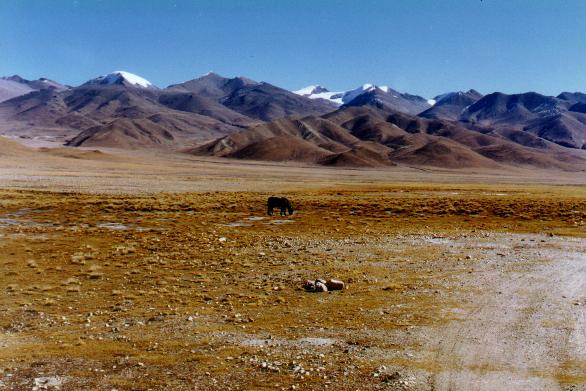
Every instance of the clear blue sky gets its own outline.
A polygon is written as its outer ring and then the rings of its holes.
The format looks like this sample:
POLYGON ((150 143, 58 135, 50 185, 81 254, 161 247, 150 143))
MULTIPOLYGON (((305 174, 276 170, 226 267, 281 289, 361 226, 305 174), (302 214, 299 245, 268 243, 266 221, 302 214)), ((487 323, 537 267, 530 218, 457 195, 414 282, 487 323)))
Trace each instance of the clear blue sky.
POLYGON ((211 70, 227 76, 243 75, 291 89, 319 83, 333 90, 344 90, 369 82, 429 97, 448 91, 475 88, 484 93, 495 91, 518 92, 533 90, 548 94, 556 94, 563 90, 586 91, 586 0, 357 0, 353 1, 335 0, 201 0, 0 0, 0 75, 18 74, 27 78, 48 77, 67 84, 77 85, 93 77, 115 70, 126 70, 142 76, 161 87, 193 78, 211 70))

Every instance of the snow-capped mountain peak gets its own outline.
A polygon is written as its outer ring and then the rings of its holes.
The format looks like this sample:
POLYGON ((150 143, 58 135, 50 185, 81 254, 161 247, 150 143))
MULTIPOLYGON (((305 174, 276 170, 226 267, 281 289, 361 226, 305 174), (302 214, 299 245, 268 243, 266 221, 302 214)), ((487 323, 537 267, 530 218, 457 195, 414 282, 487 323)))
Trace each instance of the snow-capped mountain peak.
POLYGON ((326 93, 330 91, 326 88, 319 85, 311 85, 296 91, 292 91, 296 94, 307 97, 315 94, 326 93))
POLYGON ((377 88, 387 93, 391 90, 386 86, 379 87, 373 84, 367 83, 355 89, 347 91, 337 92, 332 92, 319 85, 312 85, 293 92, 296 94, 312 99, 325 99, 337 104, 342 105, 349 102, 364 93, 377 90, 377 88))
POLYGON ((144 88, 155 88, 153 84, 147 80, 137 75, 124 71, 116 71, 114 72, 100 76, 87 82, 84 84, 91 85, 127 85, 135 87, 144 88))
POLYGON ((403 110, 410 110, 414 113, 422 111, 428 108, 432 103, 418 96, 401 93, 385 85, 377 85, 370 83, 366 83, 354 89, 340 92, 317 92, 320 86, 311 86, 293 92, 311 99, 324 99, 334 103, 340 106, 345 105, 358 105, 371 104, 377 106, 386 106, 396 108, 400 108, 403 110))
POLYGON ((344 104, 349 102, 353 100, 364 93, 368 92, 375 91, 377 87, 373 84, 367 83, 358 88, 341 93, 338 93, 338 97, 337 95, 335 99, 339 100, 339 104, 344 104))

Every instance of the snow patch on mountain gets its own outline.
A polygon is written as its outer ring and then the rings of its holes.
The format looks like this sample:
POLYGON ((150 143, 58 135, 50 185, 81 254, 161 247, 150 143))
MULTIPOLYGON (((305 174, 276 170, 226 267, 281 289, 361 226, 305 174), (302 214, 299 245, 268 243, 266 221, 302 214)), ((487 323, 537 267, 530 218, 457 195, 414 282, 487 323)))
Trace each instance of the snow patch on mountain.
POLYGON ((366 92, 374 91, 375 89, 379 89, 388 94, 391 89, 387 86, 383 86, 379 87, 369 83, 367 83, 355 89, 347 91, 337 92, 332 92, 321 86, 317 85, 309 86, 293 92, 296 94, 304 96, 311 99, 325 99, 337 104, 342 105, 351 101, 362 94, 366 92))
POLYGON ((319 85, 311 85, 296 91, 293 91, 295 94, 308 97, 312 95, 326 93, 330 92, 326 88, 319 85))
POLYGON ((154 86, 149 81, 137 75, 124 71, 117 71, 104 75, 103 75, 89 81, 85 84, 92 84, 107 85, 120 84, 124 81, 129 84, 138 87, 147 88, 151 88, 154 86))

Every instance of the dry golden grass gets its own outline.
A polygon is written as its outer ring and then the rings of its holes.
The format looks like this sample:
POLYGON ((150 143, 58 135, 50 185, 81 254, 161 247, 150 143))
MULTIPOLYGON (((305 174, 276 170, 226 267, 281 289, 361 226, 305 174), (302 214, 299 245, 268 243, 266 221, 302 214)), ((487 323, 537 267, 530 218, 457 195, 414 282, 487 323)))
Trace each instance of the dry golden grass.
MULTIPOLYGON (((289 389, 293 384, 307 388, 365 389, 381 387, 381 380, 371 375, 379 365, 399 365, 434 371, 434 363, 424 359, 406 359, 399 354, 405 349, 421 349, 416 340, 407 336, 413 328, 434 327, 457 317, 448 310, 456 306, 458 286, 453 283, 475 265, 462 254, 448 254, 427 246, 395 246, 388 240, 418 235, 440 240, 446 235, 469 235, 498 231, 586 236, 586 191, 583 187, 444 185, 403 184, 383 186, 354 186, 287 193, 298 211, 292 217, 256 219, 265 215, 264 202, 269 194, 248 192, 164 193, 149 195, 98 195, 33 191, 0 191, 0 213, 20 223, 1 227, 0 256, 3 272, 0 276, 0 327, 4 348, 0 350, 0 368, 11 375, 12 386, 26 388, 38 373, 55 373, 68 379, 62 389, 114 389, 123 390, 170 389, 289 389), (307 294, 299 288, 306 278, 339 278, 349 283, 347 291, 322 294, 307 294), (294 361, 314 370, 305 376, 294 371, 294 361), (323 347, 302 341, 315 337, 323 338, 323 347), (365 346, 378 349, 366 355, 361 353, 365 346)), ((583 364, 569 363, 558 375, 572 377, 583 364)))

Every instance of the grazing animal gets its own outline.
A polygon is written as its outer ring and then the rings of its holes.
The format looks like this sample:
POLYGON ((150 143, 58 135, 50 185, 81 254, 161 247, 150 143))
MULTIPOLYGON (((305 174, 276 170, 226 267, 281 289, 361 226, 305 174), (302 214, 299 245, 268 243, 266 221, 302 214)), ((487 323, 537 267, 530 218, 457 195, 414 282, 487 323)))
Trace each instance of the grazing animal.
POLYGON ((273 215, 273 208, 280 208, 280 215, 285 217, 287 210, 290 216, 294 212, 291 202, 287 198, 283 197, 269 197, 267 201, 267 215, 273 215))

